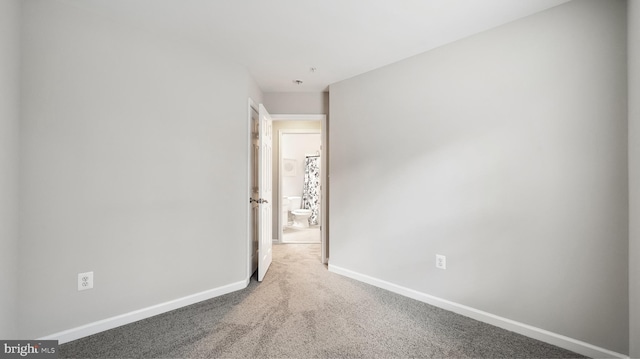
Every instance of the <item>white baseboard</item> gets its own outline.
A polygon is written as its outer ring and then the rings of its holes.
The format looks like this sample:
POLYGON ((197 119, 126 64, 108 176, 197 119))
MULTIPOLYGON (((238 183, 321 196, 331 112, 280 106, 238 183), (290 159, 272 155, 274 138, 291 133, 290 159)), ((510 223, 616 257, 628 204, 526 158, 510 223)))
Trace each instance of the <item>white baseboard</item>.
POLYGON ((417 291, 333 265, 329 262, 328 271, 338 274, 387 290, 413 299, 459 314, 514 332, 593 358, 611 358, 630 359, 626 355, 618 353, 584 342, 555 333, 502 317, 486 312, 417 291))
POLYGON ((177 309, 206 300, 239 290, 246 288, 251 278, 220 287, 208 290, 180 298, 123 314, 84 325, 49 335, 37 339, 40 340, 58 340, 60 344, 66 343, 75 340, 124 325, 177 309))

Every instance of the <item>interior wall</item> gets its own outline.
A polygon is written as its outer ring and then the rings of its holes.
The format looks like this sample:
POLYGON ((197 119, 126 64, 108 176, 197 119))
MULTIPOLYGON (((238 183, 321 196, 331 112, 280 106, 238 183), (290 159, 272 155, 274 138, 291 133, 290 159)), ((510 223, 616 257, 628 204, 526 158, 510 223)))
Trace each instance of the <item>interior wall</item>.
POLYGON ((628 47, 629 55, 628 59, 629 83, 629 156, 630 214, 629 272, 630 308, 630 358, 640 358, 640 0, 628 0, 628 47))
POLYGON ((20 4, 18 0, 0 1, 0 289, 0 339, 17 339, 17 307, 18 285, 17 278, 18 260, 18 224, 17 220, 18 204, 18 152, 19 88, 19 65, 20 57, 19 34, 20 4))
POLYGON ((251 77, 249 79, 249 98, 257 105, 264 102, 264 95, 262 91, 256 81, 251 77))
POLYGON ((325 92, 279 92, 275 93, 264 93, 264 104, 267 110, 272 114, 329 114, 329 94, 325 92))
POLYGON ((247 98, 253 93, 250 76, 243 67, 223 61, 214 53, 102 18, 74 7, 67 1, 35 0, 24 2, 22 82, 21 162, 20 283, 30 283, 19 288, 21 338, 35 338, 215 288, 246 281, 248 158, 247 98), (77 291, 77 273, 94 271, 94 290, 77 291))
POLYGON ((628 274, 626 1, 574 1, 380 69, 331 85, 331 174, 332 202, 330 207, 331 267, 335 266, 624 354, 629 348, 628 274), (447 256, 447 270, 435 268, 435 254, 447 256))
MULTIPOLYGON (((280 167, 279 162, 280 145, 278 133, 282 130, 300 129, 305 130, 321 130, 321 121, 292 121, 280 120, 273 122, 273 153, 272 162, 274 166, 272 173, 273 177, 272 180, 274 184, 278 184, 280 167)), ((273 213, 278 215, 273 215, 273 238, 279 240, 280 233, 278 229, 279 221, 278 216, 281 216, 280 205, 280 200, 281 196, 278 185, 274 185, 273 192, 273 200, 274 208, 273 213)))

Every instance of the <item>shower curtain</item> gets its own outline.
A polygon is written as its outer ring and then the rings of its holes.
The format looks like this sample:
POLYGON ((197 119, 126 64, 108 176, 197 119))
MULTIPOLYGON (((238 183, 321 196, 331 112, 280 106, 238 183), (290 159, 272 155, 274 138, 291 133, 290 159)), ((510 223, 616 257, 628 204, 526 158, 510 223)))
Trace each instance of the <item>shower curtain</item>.
POLYGON ((302 209, 310 209, 312 212, 309 218, 309 225, 317 225, 320 205, 320 156, 307 156, 306 158, 304 182, 302 200, 302 209))

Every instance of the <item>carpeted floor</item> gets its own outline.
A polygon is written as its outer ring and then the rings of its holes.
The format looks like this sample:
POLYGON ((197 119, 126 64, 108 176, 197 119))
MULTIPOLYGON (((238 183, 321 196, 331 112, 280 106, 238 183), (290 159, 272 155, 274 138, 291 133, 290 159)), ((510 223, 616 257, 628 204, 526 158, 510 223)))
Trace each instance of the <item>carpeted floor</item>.
POLYGON ((283 234, 283 242, 290 243, 309 243, 307 244, 315 243, 319 244, 321 240, 320 236, 320 231, 319 226, 314 226, 309 228, 304 228, 288 227, 284 229, 283 234))
POLYGON ((410 299, 329 272, 320 262, 319 244, 286 244, 274 246, 273 263, 263 283, 252 281, 246 289, 65 344, 60 346, 59 358, 418 358, 582 358, 580 355, 410 299))

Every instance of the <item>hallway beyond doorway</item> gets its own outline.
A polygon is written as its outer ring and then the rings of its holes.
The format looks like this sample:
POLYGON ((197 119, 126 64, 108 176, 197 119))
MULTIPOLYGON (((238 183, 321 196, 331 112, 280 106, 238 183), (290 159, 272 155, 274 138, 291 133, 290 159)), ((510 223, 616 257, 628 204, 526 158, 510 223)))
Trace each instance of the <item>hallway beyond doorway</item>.
POLYGON ((320 244, 320 230, 319 226, 312 226, 308 228, 298 228, 290 226, 283 229, 283 236, 282 243, 297 243, 320 244))

